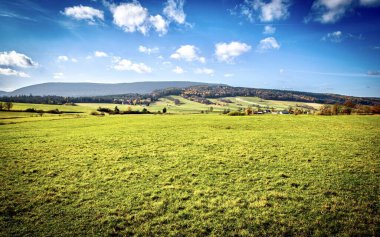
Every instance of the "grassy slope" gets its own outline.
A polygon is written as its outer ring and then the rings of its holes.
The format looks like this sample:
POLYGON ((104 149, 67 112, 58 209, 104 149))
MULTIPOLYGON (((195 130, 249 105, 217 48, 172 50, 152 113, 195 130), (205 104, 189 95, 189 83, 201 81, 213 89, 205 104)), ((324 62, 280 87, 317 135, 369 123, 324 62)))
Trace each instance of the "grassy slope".
POLYGON ((234 117, 218 115, 182 115, 170 116, 150 115, 93 117, 51 121, 38 121, 0 126, 0 139, 2 148, 0 152, 0 236, 28 235, 132 235, 242 235, 379 235, 380 131, 380 116, 268 116, 234 117))
MULTIPOLYGON (((183 114, 196 113, 200 113, 201 110, 206 111, 212 106, 214 110, 214 113, 219 113, 228 108, 232 111, 237 109, 255 105, 274 107, 277 110, 286 109, 290 106, 296 108, 296 104, 301 105, 306 104, 301 102, 276 101, 268 100, 263 100, 257 97, 225 97, 233 102, 233 103, 223 105, 207 105, 191 101, 179 96, 170 96, 174 99, 179 99, 181 103, 179 106, 175 105, 173 101, 168 99, 167 97, 158 99, 159 101, 152 103, 147 109, 152 112, 162 111, 165 106, 168 110, 168 113, 179 113, 183 114)), ((78 103, 79 106, 53 105, 39 104, 14 103, 13 109, 24 110, 28 108, 33 108, 47 111, 48 110, 58 109, 61 111, 72 111, 81 112, 87 114, 95 110, 100 106, 114 109, 116 105, 120 110, 125 110, 129 107, 134 110, 138 109, 142 110, 143 106, 135 106, 111 104, 85 103, 78 103)), ((310 105, 316 108, 318 108, 322 105, 310 103, 310 105)), ((218 102, 218 99, 209 99, 214 102, 218 102)), ((0 112, 0 119, 2 116, 0 112)))

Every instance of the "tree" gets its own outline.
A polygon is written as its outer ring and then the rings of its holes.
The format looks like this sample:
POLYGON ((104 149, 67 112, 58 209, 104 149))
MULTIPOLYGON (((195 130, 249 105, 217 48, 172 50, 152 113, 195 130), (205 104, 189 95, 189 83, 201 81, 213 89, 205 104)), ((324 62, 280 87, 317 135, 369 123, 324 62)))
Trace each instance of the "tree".
POLYGON ((178 99, 174 99, 174 104, 176 105, 180 105, 180 100, 178 99))
POLYGON ((6 110, 11 110, 12 106, 13 108, 13 103, 11 102, 5 102, 4 106, 6 110))
POLYGON ((334 104, 331 108, 331 114, 334 115, 338 115, 339 109, 338 105, 336 104, 334 104))
POLYGON ((213 107, 211 107, 213 106, 209 107, 209 111, 212 112, 213 112, 213 107))
POLYGON ((164 113, 168 112, 167 111, 166 107, 164 107, 162 111, 164 113))
POLYGON ((0 110, 3 110, 4 109, 4 105, 1 101, 0 103, 0 110))
POLYGON ((354 108, 355 107, 355 103, 351 100, 347 100, 346 102, 345 100, 344 106, 351 108, 354 108))
POLYGON ((119 114, 120 112, 120 111, 116 105, 114 109, 115 114, 119 114))
POLYGON ((251 107, 247 107, 245 110, 245 114, 248 115, 254 114, 253 113, 253 111, 251 107))

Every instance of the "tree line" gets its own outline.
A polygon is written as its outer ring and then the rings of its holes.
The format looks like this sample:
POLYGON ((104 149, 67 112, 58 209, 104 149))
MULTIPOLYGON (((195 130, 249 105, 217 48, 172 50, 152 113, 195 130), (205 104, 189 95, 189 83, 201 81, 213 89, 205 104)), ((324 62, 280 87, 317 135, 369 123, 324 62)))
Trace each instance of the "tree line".
POLYGON ((342 95, 318 93, 304 92, 284 90, 260 89, 252 88, 215 85, 201 85, 199 86, 193 86, 185 88, 169 88, 153 91, 152 93, 142 94, 130 94, 102 96, 78 97, 46 96, 21 95, 19 96, 8 96, 0 97, 0 100, 6 102, 32 103, 37 104, 61 104, 80 103, 110 103, 132 105, 144 105, 148 106, 153 102, 157 101, 159 98, 166 97, 173 95, 181 96, 187 99, 204 104, 210 105, 215 104, 207 98, 216 98, 244 96, 258 97, 262 99, 271 100, 296 101, 303 102, 327 104, 343 104, 347 101, 351 101, 355 104, 374 106, 380 104, 380 98, 371 98, 347 96, 342 95))

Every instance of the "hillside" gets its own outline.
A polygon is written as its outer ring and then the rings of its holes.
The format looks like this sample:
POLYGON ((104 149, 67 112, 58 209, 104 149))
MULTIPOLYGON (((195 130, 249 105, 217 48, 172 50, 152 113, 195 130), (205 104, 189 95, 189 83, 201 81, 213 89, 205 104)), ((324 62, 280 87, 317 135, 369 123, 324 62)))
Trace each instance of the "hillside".
POLYGON ((358 97, 334 94, 293 91, 270 89, 262 89, 242 87, 234 87, 222 85, 211 86, 209 85, 201 85, 199 86, 194 86, 186 88, 182 88, 176 89, 170 88, 154 91, 152 95, 158 98, 169 95, 180 95, 191 100, 206 104, 210 104, 212 103, 208 98, 212 98, 235 97, 239 96, 248 97, 256 97, 267 100, 292 101, 327 104, 342 104, 347 101, 351 101, 356 104, 367 105, 376 105, 380 104, 380 98, 374 98, 358 97))
POLYGON ((208 85, 207 83, 184 81, 159 81, 155 82, 144 82, 122 83, 115 84, 97 83, 46 83, 33 85, 21 88, 7 94, 7 96, 29 95, 40 96, 52 95, 59 96, 72 97, 95 96, 100 96, 132 93, 143 94, 150 93, 154 91, 171 87, 177 88, 181 88, 199 85, 208 85))
POLYGON ((0 91, 0 96, 5 96, 9 93, 5 91, 0 91))

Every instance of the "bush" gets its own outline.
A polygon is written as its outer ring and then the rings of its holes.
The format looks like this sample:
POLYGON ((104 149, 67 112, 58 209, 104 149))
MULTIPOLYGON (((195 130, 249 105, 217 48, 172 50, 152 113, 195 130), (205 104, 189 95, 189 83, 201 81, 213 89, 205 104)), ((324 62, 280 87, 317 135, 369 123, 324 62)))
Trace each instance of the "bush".
POLYGON ((51 110, 47 111, 47 113, 56 114, 62 114, 62 112, 57 109, 53 109, 55 110, 51 110))
POLYGON ((99 116, 103 116, 106 115, 102 112, 100 113, 96 111, 94 111, 90 113, 90 115, 99 116))
POLYGON ((36 109, 32 108, 28 108, 24 111, 27 112, 35 113, 38 111, 36 109))
POLYGON ((238 111, 233 111, 231 112, 230 112, 226 115, 233 116, 244 116, 245 114, 246 113, 242 113, 238 111))
POLYGON ((97 111, 107 113, 112 114, 115 112, 113 110, 108 108, 98 107, 97 111))

